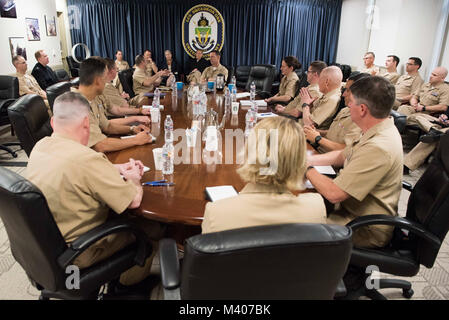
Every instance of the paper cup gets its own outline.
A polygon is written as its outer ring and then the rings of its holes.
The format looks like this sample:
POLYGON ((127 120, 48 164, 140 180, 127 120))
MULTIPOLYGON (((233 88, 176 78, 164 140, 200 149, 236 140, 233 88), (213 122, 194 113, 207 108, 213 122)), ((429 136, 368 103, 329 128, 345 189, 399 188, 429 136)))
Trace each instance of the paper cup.
POLYGON ((213 81, 208 81, 208 88, 209 90, 213 90, 215 86, 215 82, 213 81))
POLYGON ((177 91, 178 90, 180 91, 183 90, 183 82, 176 82, 177 91))
POLYGON ((154 122, 155 123, 160 121, 160 113, 159 108, 151 108, 150 111, 151 118, 151 122, 154 122))
POLYGON ((233 115, 237 115, 239 110, 239 103, 237 102, 233 102, 232 105, 232 113, 233 115))
POLYGON ((154 150, 153 148, 153 153, 155 166, 155 170, 162 170, 163 166, 162 151, 164 149, 160 148, 155 148, 154 150))

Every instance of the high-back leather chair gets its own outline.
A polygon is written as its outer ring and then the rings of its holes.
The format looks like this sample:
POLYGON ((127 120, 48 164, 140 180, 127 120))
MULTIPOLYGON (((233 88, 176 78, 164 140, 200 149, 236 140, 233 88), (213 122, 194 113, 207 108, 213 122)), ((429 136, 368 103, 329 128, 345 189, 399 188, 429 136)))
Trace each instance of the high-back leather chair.
POLYGON ((246 86, 245 90, 249 92, 251 83, 254 82, 256 86, 256 93, 262 98, 268 98, 271 94, 271 89, 273 82, 274 77, 275 69, 273 65, 253 65, 250 70, 250 72, 246 86))
MULTIPOLYGON (((0 125, 6 125, 10 123, 7 110, 9 106, 15 102, 19 97, 19 83, 17 77, 10 76, 0 75, 0 125)), ((6 143, 0 144, 0 149, 9 152, 15 159, 18 155, 8 146, 16 146, 21 144, 13 142, 11 143, 6 143)), ((13 129, 11 129, 11 133, 13 136, 13 129)))
POLYGON ((57 76, 58 80, 61 81, 68 81, 71 79, 66 71, 67 70, 62 69, 58 69, 54 71, 57 76))
POLYGON ((77 78, 75 78, 72 80, 70 82, 72 86, 73 87, 74 87, 78 88, 79 86, 80 80, 78 76, 77 78))
POLYGON ((134 70, 135 69, 132 68, 125 70, 119 72, 118 74, 121 85, 122 83, 123 89, 131 98, 135 96, 135 94, 133 88, 133 76, 134 70))
POLYGON ((333 299, 337 288, 347 267, 352 247, 352 234, 350 229, 344 226, 317 224, 285 224, 237 229, 189 237, 185 242, 182 268, 180 272, 175 241, 171 239, 162 239, 159 247, 162 282, 167 299, 318 299, 333 299))
POLYGON ((54 84, 46 89, 48 102, 49 102, 50 108, 53 112, 53 105, 56 98, 60 95, 71 90, 72 84, 69 82, 61 82, 54 84))
POLYGON ((151 254, 152 250, 151 244, 142 230, 126 219, 118 219, 109 221, 93 229, 82 235, 68 246, 61 234, 50 211, 45 198, 38 188, 26 179, 0 166, 0 217, 4 224, 9 239, 11 251, 14 257, 24 270, 32 283, 41 293, 40 299, 56 298, 61 299, 97 299, 100 287, 110 281, 118 278, 121 273, 136 265, 143 266, 146 258, 151 254), (73 260, 93 244, 105 236, 121 232, 130 232, 136 236, 136 242, 119 251, 110 257, 90 267, 80 270, 79 289, 70 290, 66 286, 67 277, 74 274, 73 270, 66 268, 73 264, 73 260))
POLYGON ((33 94, 29 94, 20 98, 12 105, 8 108, 8 112, 11 123, 15 130, 17 136, 25 152, 29 156, 34 146, 38 141, 46 136, 50 136, 53 131, 50 124, 50 120, 47 109, 43 99, 39 95, 33 94))
POLYGON ((74 60, 72 56, 68 56, 67 58, 67 62, 69 66, 70 72, 72 77, 79 77, 80 64, 74 60))
POLYGON ((235 70, 236 84, 237 87, 242 89, 246 88, 246 85, 249 77, 251 66, 237 66, 235 70))
POLYGON ((354 231, 360 227, 372 225, 389 225, 395 228, 393 238, 389 244, 383 248, 373 249, 366 249, 354 247, 350 263, 353 273, 357 274, 358 270, 363 285, 361 289, 349 293, 350 298, 357 298, 362 295, 375 299, 386 299, 377 289, 390 288, 402 288, 404 297, 409 298, 414 294, 410 282, 394 279, 380 279, 378 288, 365 288, 366 279, 372 275, 365 273, 368 266, 377 266, 380 272, 406 277, 411 277, 417 275, 421 264, 428 268, 432 268, 441 246, 449 229, 449 134, 441 135, 438 149, 434 159, 413 188, 410 184, 404 183, 404 187, 411 192, 409 199, 405 218, 382 215, 371 215, 358 218, 348 224, 354 231))

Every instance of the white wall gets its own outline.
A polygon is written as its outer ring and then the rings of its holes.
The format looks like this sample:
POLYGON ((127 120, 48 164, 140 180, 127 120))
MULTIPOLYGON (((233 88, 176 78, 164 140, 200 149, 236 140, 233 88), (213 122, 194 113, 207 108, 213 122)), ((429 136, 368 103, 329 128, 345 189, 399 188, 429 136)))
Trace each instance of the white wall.
POLYGON ((337 62, 347 64, 359 68, 363 66, 363 56, 366 51, 373 51, 376 55, 375 64, 383 66, 387 55, 394 54, 400 58, 401 62, 398 69, 400 73, 405 72, 405 64, 410 56, 420 57, 423 61, 423 65, 420 71, 422 77, 427 78, 431 61, 435 39, 435 35, 438 25, 443 0, 375 0, 374 22, 371 29, 365 25, 369 15, 366 11, 372 1, 364 0, 343 0, 342 15, 342 22, 340 28, 340 35, 337 53, 337 62))
POLYGON ((67 4, 67 0, 56 0, 56 11, 64 13, 63 14, 64 22, 66 30, 65 29, 66 40, 68 53, 70 56, 70 54, 72 47, 71 37, 70 28, 70 22, 68 16, 67 4))
POLYGON ((44 15, 56 18, 56 9, 55 0, 16 0, 17 19, 7 18, 0 18, 0 74, 11 74, 15 73, 15 69, 11 62, 11 54, 9 48, 9 37, 24 37, 26 48, 28 64, 28 70, 31 71, 36 62, 34 55, 36 51, 41 49, 45 50, 50 59, 49 66, 58 66, 62 65, 60 49, 60 39, 59 37, 60 31, 57 25, 57 37, 47 37, 44 15), (28 41, 26 31, 25 18, 38 18, 41 40, 39 41, 28 41))

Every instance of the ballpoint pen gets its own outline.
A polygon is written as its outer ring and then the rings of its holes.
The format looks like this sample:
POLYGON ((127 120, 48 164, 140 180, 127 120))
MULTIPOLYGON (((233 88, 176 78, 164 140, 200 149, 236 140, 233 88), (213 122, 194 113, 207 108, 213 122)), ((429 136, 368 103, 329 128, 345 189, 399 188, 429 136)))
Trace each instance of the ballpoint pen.
POLYGON ((165 180, 153 181, 142 183, 143 186, 171 186, 176 184, 172 183, 171 183, 164 179, 165 180))

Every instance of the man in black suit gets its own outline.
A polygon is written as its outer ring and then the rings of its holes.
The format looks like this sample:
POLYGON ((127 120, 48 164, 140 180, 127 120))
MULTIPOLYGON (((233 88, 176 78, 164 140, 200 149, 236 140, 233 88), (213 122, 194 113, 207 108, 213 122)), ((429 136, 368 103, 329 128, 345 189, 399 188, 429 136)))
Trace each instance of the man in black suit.
POLYGON ((49 60, 48 55, 42 50, 40 50, 35 53, 35 57, 38 62, 34 67, 32 71, 32 74, 35 78, 43 90, 46 90, 46 88, 58 82, 57 76, 53 70, 48 66, 49 60))
POLYGON ((200 78, 202 73, 205 69, 211 65, 209 61, 205 60, 203 57, 203 51, 201 50, 197 50, 196 53, 196 57, 194 58, 190 58, 187 71, 188 77, 187 77, 189 84, 192 80, 193 81, 199 82, 199 78, 200 78))

